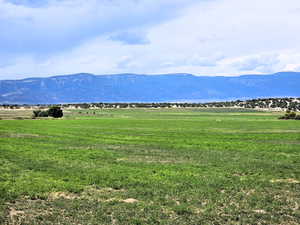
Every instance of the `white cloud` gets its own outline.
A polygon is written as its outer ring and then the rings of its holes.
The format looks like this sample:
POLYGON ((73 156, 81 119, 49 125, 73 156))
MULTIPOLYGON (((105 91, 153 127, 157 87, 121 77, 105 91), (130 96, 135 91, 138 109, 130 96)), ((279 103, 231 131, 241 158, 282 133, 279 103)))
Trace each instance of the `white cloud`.
MULTIPOLYGON (((72 0, 50 1, 42 7, 30 7, 27 0, 24 4, 14 4, 9 1, 0 0, 0 30, 5 32, 0 32, 0 47, 2 53, 7 52, 45 54, 69 49, 77 46, 83 42, 108 33, 113 32, 122 31, 139 27, 141 29, 157 24, 165 20, 176 16, 179 8, 187 5, 194 0, 188 0, 184 1, 178 0, 165 0, 161 2, 149 0, 82 0, 72 0)), ((36 2, 37 0, 29 2, 36 2)))
MULTIPOLYGON (((175 1, 167 0, 163 3, 147 0, 135 1, 140 3, 139 7, 132 9, 134 0, 126 1, 111 1, 115 3, 104 9, 105 5, 94 9, 90 8, 97 0, 86 0, 91 4, 79 10, 72 9, 69 13, 77 15, 62 17, 64 12, 56 11, 57 18, 47 23, 46 33, 58 29, 68 40, 73 31, 84 27, 83 32, 99 28, 95 23, 100 23, 99 27, 106 27, 88 35, 87 39, 83 38, 79 43, 71 43, 69 48, 62 48, 53 54, 40 54, 36 55, 26 51, 22 54, 16 56, 7 64, 0 65, 0 78, 7 78, 18 74, 22 77, 29 75, 43 75, 64 74, 80 72, 89 72, 97 74, 132 72, 137 73, 192 73, 200 75, 229 75, 261 73, 269 73, 287 70, 300 71, 300 65, 300 13, 294 9, 300 8, 300 1, 296 0, 243 0, 225 0, 201 1, 196 4, 191 0, 188 5, 179 0, 175 1), (95 12, 89 17, 72 21, 72 18, 87 14, 86 12, 95 12), (58 28, 50 24, 58 24, 62 18, 67 19, 58 28), (175 6, 176 9, 167 14, 168 8, 175 6), (85 24, 93 21, 91 27, 85 27, 85 24), (171 16, 174 11, 179 16, 171 16), (101 11, 105 11, 102 16, 101 11), (63 32, 65 28, 68 32, 63 32)), ((64 0, 68 4, 80 4, 79 0, 68 2, 64 0)), ((24 22, 25 11, 17 15, 23 15, 19 21, 24 22)), ((43 10, 44 8, 26 8, 26 10, 43 10)), ((54 2, 53 5, 48 6, 48 10, 55 6, 54 2)), ((38 22, 38 27, 42 24, 38 22)), ((47 22, 46 18, 43 22, 47 22)))
POLYGON ((233 61, 230 66, 234 67, 235 68, 240 71, 255 71, 265 73, 270 73, 275 72, 276 67, 280 64, 279 56, 276 54, 262 54, 258 55, 255 55, 247 56, 229 60, 229 61, 233 61))

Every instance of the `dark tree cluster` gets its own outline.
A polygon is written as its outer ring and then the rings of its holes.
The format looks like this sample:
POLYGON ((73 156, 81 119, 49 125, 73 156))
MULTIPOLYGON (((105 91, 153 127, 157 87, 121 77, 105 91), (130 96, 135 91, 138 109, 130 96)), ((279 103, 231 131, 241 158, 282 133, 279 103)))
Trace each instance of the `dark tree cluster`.
POLYGON ((42 111, 44 110, 34 110, 33 113, 33 118, 42 117, 48 117, 59 118, 63 117, 63 110, 58 106, 52 106, 54 107, 50 107, 48 110, 42 111))

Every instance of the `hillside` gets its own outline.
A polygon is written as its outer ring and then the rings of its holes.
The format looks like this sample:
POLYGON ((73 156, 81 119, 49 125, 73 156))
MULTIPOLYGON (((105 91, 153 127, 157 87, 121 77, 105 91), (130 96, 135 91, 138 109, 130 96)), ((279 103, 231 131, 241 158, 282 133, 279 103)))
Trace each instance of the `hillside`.
POLYGON ((129 74, 109 75, 78 74, 43 78, 31 78, 20 80, 6 80, 0 81, 0 104, 48 104, 71 103, 100 102, 199 102, 228 101, 240 99, 264 98, 279 97, 296 97, 300 96, 300 91, 299 87, 300 79, 300 73, 292 72, 283 72, 269 75, 248 75, 233 77, 217 76, 213 77, 205 76, 196 76, 188 74, 146 75, 129 74))

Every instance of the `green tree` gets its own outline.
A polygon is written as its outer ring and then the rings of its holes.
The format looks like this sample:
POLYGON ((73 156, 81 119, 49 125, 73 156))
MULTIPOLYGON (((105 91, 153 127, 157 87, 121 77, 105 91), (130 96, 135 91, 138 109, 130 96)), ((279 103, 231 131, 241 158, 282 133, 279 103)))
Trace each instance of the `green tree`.
POLYGON ((60 107, 56 106, 52 106, 54 107, 49 108, 48 113, 48 115, 55 118, 59 118, 63 117, 63 111, 60 107))

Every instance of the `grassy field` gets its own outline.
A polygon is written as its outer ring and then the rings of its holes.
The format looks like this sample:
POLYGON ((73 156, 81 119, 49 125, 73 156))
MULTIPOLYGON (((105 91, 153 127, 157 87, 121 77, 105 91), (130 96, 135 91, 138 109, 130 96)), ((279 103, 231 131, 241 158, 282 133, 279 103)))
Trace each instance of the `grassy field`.
POLYGON ((280 114, 276 113, 228 109, 108 109, 104 110, 77 110, 66 112, 64 119, 18 120, 0 120, 0 224, 20 224, 24 225, 45 224, 164 224, 180 225, 187 224, 300 224, 300 121, 283 121, 277 119, 280 114))

